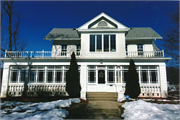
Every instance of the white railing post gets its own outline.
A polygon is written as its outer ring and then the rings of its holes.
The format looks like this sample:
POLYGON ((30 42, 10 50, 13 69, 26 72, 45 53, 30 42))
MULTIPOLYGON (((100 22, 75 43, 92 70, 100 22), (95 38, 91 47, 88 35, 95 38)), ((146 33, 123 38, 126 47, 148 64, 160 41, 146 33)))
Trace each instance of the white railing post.
POLYGON ((164 50, 163 48, 162 52, 163 58, 164 56, 164 50))
POLYGON ((5 50, 5 57, 6 59, 7 50, 5 50))
POLYGON ((44 56, 44 50, 42 50, 42 59, 44 56))

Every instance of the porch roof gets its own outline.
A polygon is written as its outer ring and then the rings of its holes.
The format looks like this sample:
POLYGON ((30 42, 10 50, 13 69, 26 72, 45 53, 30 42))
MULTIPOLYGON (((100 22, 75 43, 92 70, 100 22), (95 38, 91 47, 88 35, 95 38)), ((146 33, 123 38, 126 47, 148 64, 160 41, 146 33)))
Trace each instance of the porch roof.
POLYGON ((162 37, 150 27, 140 27, 136 28, 132 28, 128 31, 126 35, 126 39, 132 40, 130 39, 137 39, 135 40, 140 39, 162 39, 162 37))
POLYGON ((80 40, 79 34, 78 33, 76 29, 68 28, 54 28, 45 36, 44 40, 80 40))

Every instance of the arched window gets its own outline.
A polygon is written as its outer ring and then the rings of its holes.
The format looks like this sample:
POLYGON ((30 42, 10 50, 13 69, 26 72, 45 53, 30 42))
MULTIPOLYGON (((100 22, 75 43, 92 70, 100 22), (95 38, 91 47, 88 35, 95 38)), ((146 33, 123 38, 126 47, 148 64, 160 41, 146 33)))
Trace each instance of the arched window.
POLYGON ((107 26, 107 23, 104 21, 102 21, 98 23, 99 28, 100 27, 104 27, 107 26))

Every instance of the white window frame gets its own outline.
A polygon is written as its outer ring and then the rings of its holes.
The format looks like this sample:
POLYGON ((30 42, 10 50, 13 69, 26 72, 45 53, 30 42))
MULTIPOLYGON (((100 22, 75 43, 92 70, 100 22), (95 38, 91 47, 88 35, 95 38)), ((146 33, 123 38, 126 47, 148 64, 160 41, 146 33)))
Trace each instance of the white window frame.
POLYGON ((116 41, 117 37, 116 39, 116 34, 110 34, 106 33, 108 34, 90 34, 89 37, 89 52, 92 53, 96 52, 97 53, 113 53, 117 52, 117 39, 116 41), (109 37, 109 51, 104 51, 104 35, 108 35, 109 37), (90 51, 90 44, 91 40, 90 42, 90 36, 93 35, 95 36, 95 51, 90 51), (101 35, 102 51, 100 52, 98 52, 97 49, 97 35, 101 35), (115 35, 115 49, 116 47, 115 52, 111 51, 111 37, 109 36, 114 35, 115 35))

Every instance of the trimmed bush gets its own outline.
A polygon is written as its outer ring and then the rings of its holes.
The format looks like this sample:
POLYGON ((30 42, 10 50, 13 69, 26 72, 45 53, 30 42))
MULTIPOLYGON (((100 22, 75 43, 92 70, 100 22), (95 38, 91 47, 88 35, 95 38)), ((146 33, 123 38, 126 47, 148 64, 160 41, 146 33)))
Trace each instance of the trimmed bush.
POLYGON ((69 95, 69 97, 73 98, 80 97, 81 86, 80 85, 80 80, 78 72, 78 65, 76 61, 75 55, 74 51, 71 56, 70 68, 69 69, 67 72, 66 77, 66 91, 69 95))
POLYGON ((138 98, 138 97, 141 92, 139 84, 139 80, 138 73, 137 73, 135 65, 133 60, 131 58, 129 68, 127 75, 126 85, 126 89, 124 95, 128 95, 132 98, 138 98))

